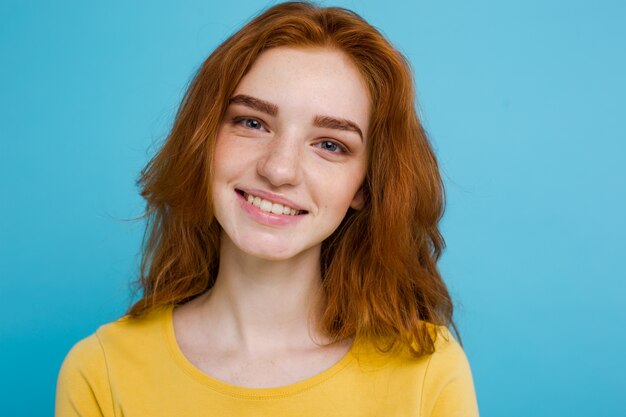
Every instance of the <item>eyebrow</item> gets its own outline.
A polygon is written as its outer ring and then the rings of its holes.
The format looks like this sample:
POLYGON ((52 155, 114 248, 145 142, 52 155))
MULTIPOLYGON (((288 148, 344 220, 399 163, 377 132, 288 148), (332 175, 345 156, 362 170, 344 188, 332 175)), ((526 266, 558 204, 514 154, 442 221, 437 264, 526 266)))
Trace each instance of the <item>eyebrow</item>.
MULTIPOLYGON (((335 129, 337 130, 350 131, 357 133, 363 142, 363 135, 362 131, 356 123, 346 119, 328 116, 316 115, 313 121, 313 125, 317 127, 335 129)), ((272 103, 250 96, 242 94, 231 97, 228 104, 239 104, 267 114, 271 116, 276 116, 278 113, 278 106, 272 103)))
POLYGON ((229 104, 239 104, 270 115, 271 116, 276 116, 278 113, 278 106, 269 102, 262 100, 246 95, 239 94, 229 99, 229 104))
POLYGON ((313 124, 318 127, 334 129, 354 132, 358 133, 363 142, 363 135, 361 130, 356 123, 350 121, 346 119, 341 119, 328 116, 319 116, 315 116, 313 124))

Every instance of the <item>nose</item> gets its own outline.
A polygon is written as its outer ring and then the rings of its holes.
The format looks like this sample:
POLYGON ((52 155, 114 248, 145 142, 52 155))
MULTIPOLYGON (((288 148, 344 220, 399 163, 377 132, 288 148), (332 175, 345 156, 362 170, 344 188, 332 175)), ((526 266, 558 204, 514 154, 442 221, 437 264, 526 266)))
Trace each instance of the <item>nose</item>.
POLYGON ((287 185, 295 185, 300 182, 302 175, 301 157, 302 145, 301 141, 294 135, 284 135, 280 136, 276 135, 270 142, 257 163, 257 171, 259 175, 263 177, 271 184, 276 187, 287 185))

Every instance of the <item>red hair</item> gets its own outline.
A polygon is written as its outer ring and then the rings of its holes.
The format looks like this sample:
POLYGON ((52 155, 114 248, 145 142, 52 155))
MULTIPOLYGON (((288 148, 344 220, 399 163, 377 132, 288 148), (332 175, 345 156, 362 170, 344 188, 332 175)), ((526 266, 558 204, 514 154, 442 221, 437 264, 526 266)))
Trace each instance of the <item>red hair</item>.
POLYGON ((382 350, 405 346, 416 356, 433 353, 436 334, 431 332, 427 323, 454 327, 452 301, 436 265, 445 244, 438 227, 444 208, 444 190, 436 158, 416 113, 413 80, 408 62, 378 31, 354 12, 341 8, 321 8, 308 3, 290 2, 274 6, 255 18, 223 43, 207 58, 192 81, 176 115, 172 129, 162 147, 142 171, 138 181, 148 205, 144 217, 148 219, 144 236, 141 269, 137 288, 143 290, 142 296, 127 312, 132 317, 138 317, 155 308, 170 304, 181 304, 200 295, 214 284, 219 264, 219 245, 220 227, 213 214, 210 188, 216 135, 234 89, 262 51, 276 47, 327 47, 343 51, 357 67, 366 82, 371 102, 367 172, 363 187, 365 206, 359 210, 349 210, 339 228, 322 243, 321 268, 325 299, 321 327, 334 341, 361 335, 374 340, 382 350))

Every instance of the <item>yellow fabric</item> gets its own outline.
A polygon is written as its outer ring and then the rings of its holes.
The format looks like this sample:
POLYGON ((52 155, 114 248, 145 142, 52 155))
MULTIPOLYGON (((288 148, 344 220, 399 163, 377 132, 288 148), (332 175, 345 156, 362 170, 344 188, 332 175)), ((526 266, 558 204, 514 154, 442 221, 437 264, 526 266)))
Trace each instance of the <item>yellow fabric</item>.
POLYGON ((258 389, 233 386, 206 375, 189 362, 181 352, 175 338, 172 317, 173 307, 158 309, 141 320, 120 319, 100 327, 96 333, 77 343, 68 354, 60 370, 57 386, 55 415, 59 417, 82 416, 128 417, 191 416, 288 416, 307 417, 338 416, 345 417, 356 416, 475 417, 478 412, 470 368, 464 352, 446 328, 441 328, 434 355, 415 359, 377 352, 371 345, 361 342, 355 343, 349 353, 331 368, 309 379, 283 387, 258 389))

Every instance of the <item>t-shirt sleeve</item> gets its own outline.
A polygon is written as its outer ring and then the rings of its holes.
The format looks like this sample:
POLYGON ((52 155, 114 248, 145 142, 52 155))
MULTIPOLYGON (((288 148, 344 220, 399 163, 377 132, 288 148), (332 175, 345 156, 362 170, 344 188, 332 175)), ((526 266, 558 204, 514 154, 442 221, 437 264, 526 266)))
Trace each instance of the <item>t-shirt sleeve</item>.
POLYGON ((112 398, 104 352, 97 336, 94 334, 78 342, 70 351, 65 358, 60 370, 57 382, 55 409, 55 417, 113 417, 112 398))
POLYGON ((427 417, 478 417, 479 413, 472 375, 468 360, 462 348, 447 330, 438 336, 443 340, 437 340, 435 353, 431 356, 425 376, 421 416, 427 417))

